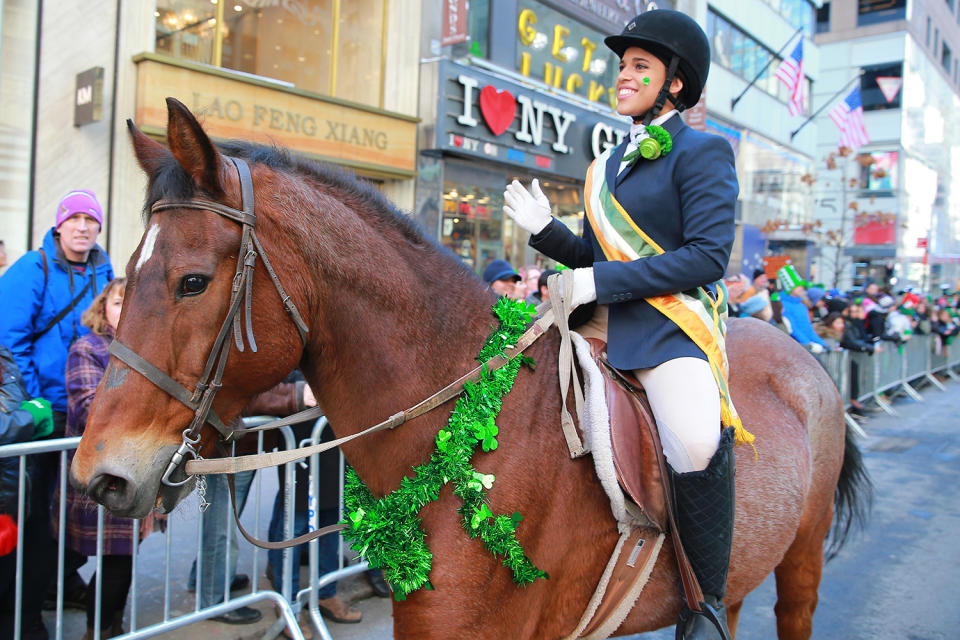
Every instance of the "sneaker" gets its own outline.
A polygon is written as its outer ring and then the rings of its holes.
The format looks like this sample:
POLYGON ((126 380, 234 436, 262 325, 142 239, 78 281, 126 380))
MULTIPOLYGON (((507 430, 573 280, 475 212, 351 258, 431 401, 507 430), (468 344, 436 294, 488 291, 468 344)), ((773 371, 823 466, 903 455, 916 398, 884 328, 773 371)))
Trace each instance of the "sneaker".
POLYGON ((318 600, 318 608, 325 618, 340 623, 359 623, 362 619, 362 612, 354 607, 346 603, 337 595, 332 597, 318 600))
POLYGON ((257 622, 262 618, 262 614, 259 610, 249 607, 243 606, 216 617, 211 618, 211 620, 233 625, 250 624, 257 622))

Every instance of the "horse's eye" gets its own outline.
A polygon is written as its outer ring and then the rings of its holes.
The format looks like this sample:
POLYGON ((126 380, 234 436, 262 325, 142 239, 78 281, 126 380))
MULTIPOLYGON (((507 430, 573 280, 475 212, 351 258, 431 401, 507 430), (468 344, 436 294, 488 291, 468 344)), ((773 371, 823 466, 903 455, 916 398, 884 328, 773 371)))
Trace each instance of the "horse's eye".
POLYGON ((202 293, 206 288, 208 281, 206 277, 198 275, 188 275, 183 278, 180 285, 180 294, 184 296, 196 295, 202 293))

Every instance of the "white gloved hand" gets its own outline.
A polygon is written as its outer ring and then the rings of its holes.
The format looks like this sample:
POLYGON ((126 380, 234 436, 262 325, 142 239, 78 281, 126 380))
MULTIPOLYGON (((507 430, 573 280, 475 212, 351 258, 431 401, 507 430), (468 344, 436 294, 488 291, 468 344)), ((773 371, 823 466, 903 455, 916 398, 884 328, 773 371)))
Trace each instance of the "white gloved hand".
POLYGON ((540 188, 538 180, 533 179, 529 192, 518 180, 513 180, 507 187, 504 193, 505 204, 503 208, 504 212, 515 221, 517 225, 534 235, 542 231, 552 221, 551 207, 549 201, 540 188))
POLYGON ((808 346, 809 346, 810 350, 813 354, 820 354, 824 352, 824 348, 820 344, 811 342, 808 346))
POLYGON ((573 290, 570 303, 571 309, 581 305, 595 301, 597 298, 593 267, 577 268, 572 270, 573 278, 573 290))

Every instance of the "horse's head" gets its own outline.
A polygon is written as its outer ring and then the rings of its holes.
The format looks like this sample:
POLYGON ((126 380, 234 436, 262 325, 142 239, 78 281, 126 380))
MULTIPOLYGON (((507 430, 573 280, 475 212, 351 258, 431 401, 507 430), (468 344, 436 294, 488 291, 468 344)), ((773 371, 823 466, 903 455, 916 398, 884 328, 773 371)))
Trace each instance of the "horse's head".
MULTIPOLYGON (((254 264, 263 264, 263 255, 233 215, 253 208, 251 191, 244 196, 241 183, 268 184, 274 176, 268 167, 259 167, 250 182, 231 159, 219 153, 189 110, 177 100, 168 99, 168 148, 149 138, 130 123, 130 130, 137 159, 150 178, 145 210, 148 228, 127 266, 128 283, 116 341, 126 348, 119 359, 115 351, 91 407, 85 431, 71 466, 71 481, 116 514, 140 518, 156 507, 168 512, 193 488, 193 481, 177 486, 184 478, 182 467, 161 482, 192 421, 200 438, 198 454, 209 455, 219 434, 210 425, 218 418, 229 426, 252 394, 277 383, 298 364, 301 338, 285 310, 266 268, 243 270, 255 252, 254 264), (213 401, 213 418, 196 417, 195 407, 202 404, 200 380, 216 384, 218 335, 225 344, 222 388, 213 401), (161 388, 156 380, 167 377, 181 389, 180 400, 161 388), (251 300, 256 302, 256 328, 245 317, 251 300), (224 321, 232 305, 239 309, 237 323, 224 321), (242 257, 237 258, 243 239, 251 240, 242 257), (221 204, 222 211, 202 206, 203 202, 221 204), (249 295, 243 277, 252 281, 249 295)), ((294 304, 305 305, 295 290, 289 292, 294 304)), ((277 247, 273 259, 281 258, 286 247, 277 247)))

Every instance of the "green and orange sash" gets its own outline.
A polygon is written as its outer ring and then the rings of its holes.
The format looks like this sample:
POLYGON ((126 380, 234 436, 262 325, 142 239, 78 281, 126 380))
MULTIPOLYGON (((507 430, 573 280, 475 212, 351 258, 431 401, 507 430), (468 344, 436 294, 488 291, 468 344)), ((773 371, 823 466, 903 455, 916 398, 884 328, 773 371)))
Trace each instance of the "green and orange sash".
MULTIPOLYGON (((728 366, 725 349, 725 317, 727 313, 726 289, 720 281, 717 286, 718 297, 716 301, 701 287, 672 294, 649 297, 645 300, 677 325, 706 355, 719 390, 721 402, 721 427, 733 426, 737 444, 753 443, 755 437, 744 428, 733 404, 728 385, 728 366)), ((592 163, 587 172, 584 190, 587 219, 607 259, 613 261, 631 261, 661 254, 666 252, 638 226, 610 191, 605 176, 606 163, 610 154, 609 149, 592 163)))

